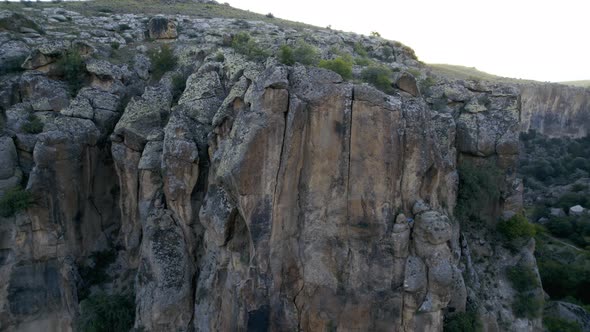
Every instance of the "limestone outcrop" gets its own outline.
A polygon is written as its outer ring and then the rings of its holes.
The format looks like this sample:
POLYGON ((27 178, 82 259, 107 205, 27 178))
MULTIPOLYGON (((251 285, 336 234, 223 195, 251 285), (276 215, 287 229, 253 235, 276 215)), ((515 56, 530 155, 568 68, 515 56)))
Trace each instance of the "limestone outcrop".
MULTIPOLYGON (((0 331, 74 331, 83 301, 96 293, 124 294, 135 300, 133 328, 148 331, 442 331, 445 314, 464 311, 474 302, 487 330, 537 331, 540 319, 516 319, 509 307, 514 294, 502 274, 507 265, 520 263, 534 268, 533 243, 512 255, 483 230, 461 226, 454 213, 458 191, 460 163, 493 164, 501 174, 502 198, 490 203, 487 223, 494 225, 501 213, 522 210, 522 183, 515 176, 519 126, 519 90, 499 84, 441 80, 425 85, 414 51, 396 42, 318 29, 310 40, 326 59, 337 46, 343 54, 355 55, 360 43, 368 55, 401 73, 388 95, 367 84, 348 82, 335 72, 314 67, 281 65, 274 56, 257 60, 228 47, 237 32, 247 30, 261 47, 276 52, 284 40, 302 39, 304 32, 267 23, 228 19, 110 14, 94 17, 55 8, 29 10, 46 33, 15 46, 15 54, 26 53, 25 72, 4 73, 0 84, 0 108, 3 120, 0 135, 0 194, 19 185, 34 196, 34 203, 11 216, 0 218, 0 280, 0 331), (82 54, 84 86, 72 96, 67 84, 52 68, 64 54, 78 50, 82 54), (179 65, 156 80, 150 73, 149 49, 169 43, 179 65), (54 26, 78 29, 76 34, 56 33, 54 26), (129 58, 122 64, 118 48, 129 58)), ((17 28, 6 32, 13 39, 34 33, 17 28)), ((0 33, 1 45, 9 41, 0 33)))
POLYGON ((579 138, 590 134, 590 89, 586 88, 569 86, 557 84, 532 84, 521 87, 521 130, 524 131, 534 130, 544 135, 551 137, 566 137, 579 138))

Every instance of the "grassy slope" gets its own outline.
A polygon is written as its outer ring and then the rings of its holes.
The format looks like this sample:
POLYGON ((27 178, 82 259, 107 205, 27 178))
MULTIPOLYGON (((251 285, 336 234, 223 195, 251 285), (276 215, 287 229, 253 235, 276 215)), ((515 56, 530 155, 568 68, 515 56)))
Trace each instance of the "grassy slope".
POLYGON ((590 88, 590 80, 583 80, 579 81, 568 81, 560 82, 560 83, 568 85, 583 87, 590 88))
POLYGON ((531 80, 516 79, 498 76, 481 71, 480 71, 473 67, 468 67, 456 65, 440 64, 428 64, 434 73, 444 76, 457 79, 465 79, 483 80, 500 82, 513 83, 524 83, 535 82, 531 80))
POLYGON ((187 15, 205 18, 228 18, 263 21, 275 24, 279 26, 290 28, 307 28, 320 29, 303 23, 290 21, 277 18, 270 18, 264 15, 231 7, 228 5, 218 4, 220 5, 189 2, 183 3, 161 0, 92 0, 94 1, 76 2, 62 2, 58 3, 46 2, 31 2, 27 4, 19 3, 0 3, 0 9, 16 9, 23 8, 24 6, 37 8, 58 7, 79 12, 88 15, 100 15, 100 13, 115 13, 122 14, 126 13, 161 14, 174 14, 187 15))
MULTIPOLYGON (((159 14, 177 14, 188 15, 205 18, 228 18, 263 21, 275 24, 282 27, 300 29, 304 28, 317 29, 321 28, 303 23, 268 17, 264 15, 231 7, 227 5, 206 4, 190 2, 176 2, 172 0, 95 0, 80 2, 62 2, 58 3, 48 2, 30 2, 25 5, 31 7, 59 7, 89 15, 99 15, 103 13, 140 13, 152 15, 159 14)), ((481 71, 471 67, 443 64, 428 64, 434 73, 454 79, 471 79, 484 80, 508 83, 531 83, 536 81, 510 78, 498 76, 481 71)), ((24 3, 6 2, 0 3, 0 9, 18 9, 24 7, 24 3)), ((586 87, 590 87, 590 80, 580 81, 560 82, 563 84, 586 87)))
MULTIPOLYGON (((428 64, 434 73, 444 76, 457 79, 464 79, 462 80, 471 79, 492 81, 510 83, 533 83, 538 81, 519 79, 498 76, 481 71, 473 67, 468 67, 456 65, 440 64, 428 64)), ((560 84, 583 87, 590 87, 590 80, 583 80, 581 81, 575 81, 555 82, 560 84)))

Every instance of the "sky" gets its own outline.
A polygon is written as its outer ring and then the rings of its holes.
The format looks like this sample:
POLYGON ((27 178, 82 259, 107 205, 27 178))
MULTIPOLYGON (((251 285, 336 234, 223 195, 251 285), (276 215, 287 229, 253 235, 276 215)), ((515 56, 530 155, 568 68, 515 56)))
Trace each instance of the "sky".
POLYGON ((542 81, 557 81, 590 80, 590 0, 497 0, 493 1, 475 0, 390 0, 386 1, 370 0, 357 1, 303 0, 282 1, 278 0, 226 0, 234 7, 264 14, 271 13, 276 17, 302 22, 322 27, 330 26, 335 29, 368 35, 373 31, 379 32, 383 38, 399 41, 414 49, 419 59, 427 63, 442 63, 469 66, 496 75, 542 81))

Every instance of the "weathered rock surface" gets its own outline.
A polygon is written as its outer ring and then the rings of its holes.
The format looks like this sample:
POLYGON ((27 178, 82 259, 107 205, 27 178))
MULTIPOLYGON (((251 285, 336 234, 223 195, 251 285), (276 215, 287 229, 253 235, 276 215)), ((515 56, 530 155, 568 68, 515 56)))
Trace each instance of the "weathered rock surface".
POLYGON ((551 137, 562 137, 564 136, 576 138, 583 137, 590 134, 590 89, 585 88, 568 86, 557 84, 537 84, 533 85, 521 87, 521 130, 524 131, 534 130, 544 135, 551 137))
POLYGON ((153 39, 172 39, 177 37, 178 35, 175 21, 162 16, 158 16, 151 18, 148 24, 148 29, 149 37, 153 39))
MULTIPOLYGON (((268 50, 274 53, 284 41, 301 39, 305 32, 272 24, 228 19, 107 14, 94 18, 54 7, 29 12, 47 27, 45 35, 18 27, 0 35, 0 56, 17 58, 26 53, 25 72, 5 75, 0 86, 0 107, 7 122, 0 138, 0 191, 27 179, 26 188, 36 196, 35 204, 14 216, 0 219, 0 281, 0 330, 67 331, 73 329, 81 299, 101 289, 109 293, 131 292, 136 304, 134 328, 150 331, 333 331, 442 331, 446 312, 467 310, 467 302, 477 303, 486 330, 532 331, 540 327, 540 320, 516 319, 509 308, 515 294, 503 276, 499 286, 492 284, 508 265, 525 262, 534 266, 530 245, 511 257, 506 249, 489 244, 491 235, 478 230, 460 228, 453 215, 458 187, 457 164, 466 161, 498 165, 504 176, 502 199, 490 204, 490 219, 522 208, 522 183, 514 174, 518 149, 519 98, 517 89, 496 84, 442 81, 425 88, 410 74, 398 78, 395 92, 387 95, 371 87, 347 82, 334 72, 313 67, 277 65, 275 58, 255 62, 226 46, 238 29, 248 31, 268 50), (84 56, 86 84, 74 97, 50 69, 66 51, 77 50, 84 56), (166 39, 178 57, 179 67, 154 83, 146 52, 152 39, 166 39), (108 281, 88 286, 87 262, 105 251, 117 257, 108 267, 108 281), (42 123, 41 133, 22 130, 33 116, 42 123), (178 79, 188 78, 183 91, 178 91, 178 79), (122 64, 116 48, 130 58, 122 64), (23 42, 7 44, 19 37, 23 42)), ((327 58, 334 44, 345 54, 356 56, 355 45, 361 42, 370 56, 402 72, 420 66, 412 50, 398 43, 351 34, 317 30, 307 39, 327 58)))
POLYGON ((582 329, 582 331, 586 332, 590 331, 590 314, 583 308, 577 305, 571 303, 558 301, 554 301, 547 306, 545 310, 545 314, 551 316, 560 318, 570 322, 576 322, 582 329))

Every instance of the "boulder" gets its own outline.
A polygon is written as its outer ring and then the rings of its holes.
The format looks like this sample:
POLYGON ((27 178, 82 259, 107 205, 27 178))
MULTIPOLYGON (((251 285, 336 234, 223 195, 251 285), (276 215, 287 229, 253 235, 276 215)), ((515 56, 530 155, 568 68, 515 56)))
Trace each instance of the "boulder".
POLYGON ((163 127, 163 120, 169 115, 172 96, 169 90, 161 86, 155 87, 147 87, 141 98, 131 100, 127 106, 122 116, 116 125, 111 139, 118 142, 123 141, 126 146, 136 151, 141 151, 147 142, 149 136, 161 131, 163 127))
POLYGON ((20 13, 8 11, 0 11, 0 30, 7 30, 15 32, 20 32, 24 28, 40 33, 44 33, 43 29, 32 19, 20 13))
POLYGON ((403 91, 404 91, 412 95, 412 96, 416 97, 420 95, 420 91, 415 77, 409 73, 405 72, 400 75, 397 78, 395 82, 396 87, 403 91))
POLYGON ((163 16, 154 16, 148 23, 148 34, 151 39, 173 39, 178 36, 176 23, 174 20, 167 18, 163 16))
POLYGON ((566 214, 562 208, 550 208, 550 216, 559 217, 565 217, 566 215, 566 214))
POLYGON ((38 69, 54 62, 58 60, 65 52, 70 46, 70 42, 65 40, 53 40, 53 41, 45 43, 39 46, 35 49, 31 53, 24 62, 22 68, 31 70, 34 69, 38 69))
POLYGON ((578 305, 566 302, 558 301, 554 301, 546 306, 544 313, 544 317, 556 317, 571 322, 575 322, 581 327, 583 332, 590 332, 590 314, 582 307, 578 305))
POLYGON ((575 205, 575 206, 570 207, 569 211, 569 215, 572 216, 579 216, 583 214, 586 210, 585 208, 579 205, 575 205))
POLYGON ((19 86, 20 86, 20 91, 23 101, 30 102, 34 111, 54 111, 58 112, 68 106, 69 102, 69 93, 66 85, 62 82, 50 79, 41 73, 33 72, 26 72, 21 78, 19 86))
POLYGON ((86 69, 90 74, 94 75, 103 80, 121 80, 123 76, 122 70, 117 66, 105 60, 101 60, 91 59, 86 64, 86 69))

